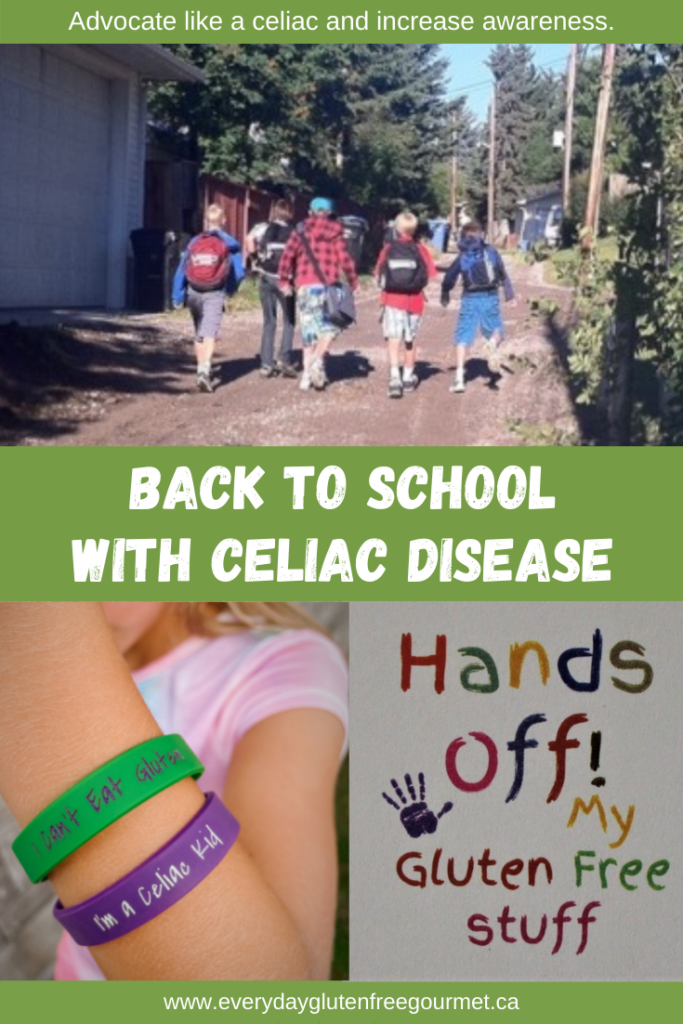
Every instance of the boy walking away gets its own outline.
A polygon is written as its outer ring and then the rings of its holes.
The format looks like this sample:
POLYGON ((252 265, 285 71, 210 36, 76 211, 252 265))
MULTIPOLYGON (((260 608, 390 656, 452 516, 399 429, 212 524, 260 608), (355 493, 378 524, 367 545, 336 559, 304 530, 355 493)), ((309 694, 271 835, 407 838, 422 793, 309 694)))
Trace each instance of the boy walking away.
POLYGON ((291 234, 279 265, 279 285, 283 295, 291 295, 295 289, 303 344, 303 372, 299 384, 300 390, 323 390, 328 382, 325 367, 325 359, 330 345, 341 329, 327 317, 325 305, 325 287, 339 282, 343 273, 354 292, 358 287, 358 277, 355 265, 345 246, 342 226, 331 218, 333 206, 330 199, 319 197, 312 200, 308 218, 291 234))
POLYGON ((384 336, 387 343, 390 368, 388 394, 389 398, 401 398, 404 392, 414 391, 418 382, 415 370, 415 342, 425 305, 424 290, 430 280, 438 275, 429 250, 415 239, 418 223, 417 217, 410 210, 397 215, 394 223, 395 237, 384 245, 376 266, 376 278, 381 289, 382 323, 384 336), (401 379, 400 357, 402 344, 404 348, 403 375, 401 379))
POLYGON ((486 351, 489 368, 492 373, 498 373, 500 366, 498 347, 503 340, 504 330, 500 307, 499 286, 503 286, 506 303, 515 303, 513 287, 502 259, 496 249, 485 242, 480 225, 473 221, 463 227, 458 247, 459 255, 445 274, 442 284, 441 305, 445 308, 449 305, 450 294, 459 276, 463 278, 463 292, 461 306, 455 332, 454 342, 456 346, 456 369, 454 382, 449 390, 456 393, 465 392, 465 355, 474 342, 479 328, 486 340, 486 351))
POLYGON ((194 348, 197 366, 197 386, 200 391, 211 393, 214 389, 211 377, 211 363, 222 320, 226 295, 234 294, 245 275, 239 242, 224 230, 225 216, 220 205, 212 204, 207 211, 204 231, 192 239, 183 253, 173 281, 173 303, 176 308, 187 305, 192 316, 195 330, 194 348))
MULTIPOLYGON (((292 364, 292 355, 295 321, 295 301, 293 295, 286 295, 280 290, 278 278, 281 259, 293 228, 292 222, 293 212, 291 205, 285 200, 279 200, 274 204, 270 220, 258 239, 251 243, 255 257, 254 269, 260 276, 260 298, 263 314, 263 325, 261 349, 261 376, 267 379, 278 375, 296 379, 298 375, 292 364), (278 356, 273 357, 279 309, 282 319, 282 332, 278 356)), ((250 245, 249 238, 246 245, 249 251, 250 245)))

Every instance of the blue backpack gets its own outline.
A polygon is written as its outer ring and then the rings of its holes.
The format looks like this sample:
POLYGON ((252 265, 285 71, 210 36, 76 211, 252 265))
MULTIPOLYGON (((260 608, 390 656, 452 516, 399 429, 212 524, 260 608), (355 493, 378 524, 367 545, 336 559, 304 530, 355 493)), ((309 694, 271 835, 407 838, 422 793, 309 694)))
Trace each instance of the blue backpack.
POLYGON ((471 292, 493 291, 498 288, 500 281, 499 257, 496 251, 490 246, 484 245, 461 253, 460 262, 464 291, 471 292))

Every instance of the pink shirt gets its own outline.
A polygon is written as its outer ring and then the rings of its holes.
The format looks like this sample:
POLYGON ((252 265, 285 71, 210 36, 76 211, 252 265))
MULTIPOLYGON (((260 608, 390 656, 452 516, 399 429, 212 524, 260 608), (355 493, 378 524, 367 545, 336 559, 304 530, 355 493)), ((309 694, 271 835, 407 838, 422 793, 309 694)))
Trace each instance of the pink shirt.
MULTIPOLYGON (((339 649, 323 635, 306 629, 277 633, 253 630, 213 639, 192 637, 161 658, 132 674, 144 699, 164 734, 179 732, 206 767, 199 782, 202 790, 222 793, 233 752, 241 737, 258 722, 283 711, 305 708, 323 709, 337 715, 348 734, 348 667, 339 649)), ((64 932, 58 946, 54 980, 105 980, 87 948, 79 946, 64 932)))

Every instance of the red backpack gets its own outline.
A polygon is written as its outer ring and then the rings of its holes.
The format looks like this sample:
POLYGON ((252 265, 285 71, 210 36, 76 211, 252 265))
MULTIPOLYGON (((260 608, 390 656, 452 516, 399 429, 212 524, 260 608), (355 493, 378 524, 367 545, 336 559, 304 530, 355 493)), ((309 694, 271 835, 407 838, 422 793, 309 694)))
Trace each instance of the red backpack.
POLYGON ((195 291, 213 291, 224 287, 230 268, 231 258, 229 248, 219 235, 211 232, 205 232, 193 240, 188 248, 187 261, 185 273, 188 282, 195 291))

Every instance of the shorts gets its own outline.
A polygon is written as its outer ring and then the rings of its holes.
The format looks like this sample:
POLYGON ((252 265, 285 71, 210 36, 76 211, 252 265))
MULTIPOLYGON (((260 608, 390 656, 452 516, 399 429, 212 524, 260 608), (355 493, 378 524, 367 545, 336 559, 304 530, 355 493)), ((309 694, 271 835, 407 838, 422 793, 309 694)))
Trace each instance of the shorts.
POLYGON ((197 340, 204 338, 217 338, 220 331, 225 299, 225 294, 223 289, 206 292, 195 291, 190 285, 187 290, 187 305, 192 317, 195 329, 195 336, 197 340))
POLYGON ((500 308, 499 293, 496 291, 475 293, 463 296, 460 311, 455 329, 454 344, 459 345, 471 346, 474 342, 479 328, 487 340, 495 333, 502 339, 504 331, 500 308))
POLYGON ((297 301, 303 346, 307 347, 313 344, 322 336, 334 338, 340 333, 340 328, 330 322, 325 311, 325 288, 319 285, 301 286, 297 292, 297 301))
POLYGON ((398 339, 411 343, 415 340, 422 318, 420 314, 413 313, 390 306, 385 306, 382 315, 382 326, 385 339, 398 339))

